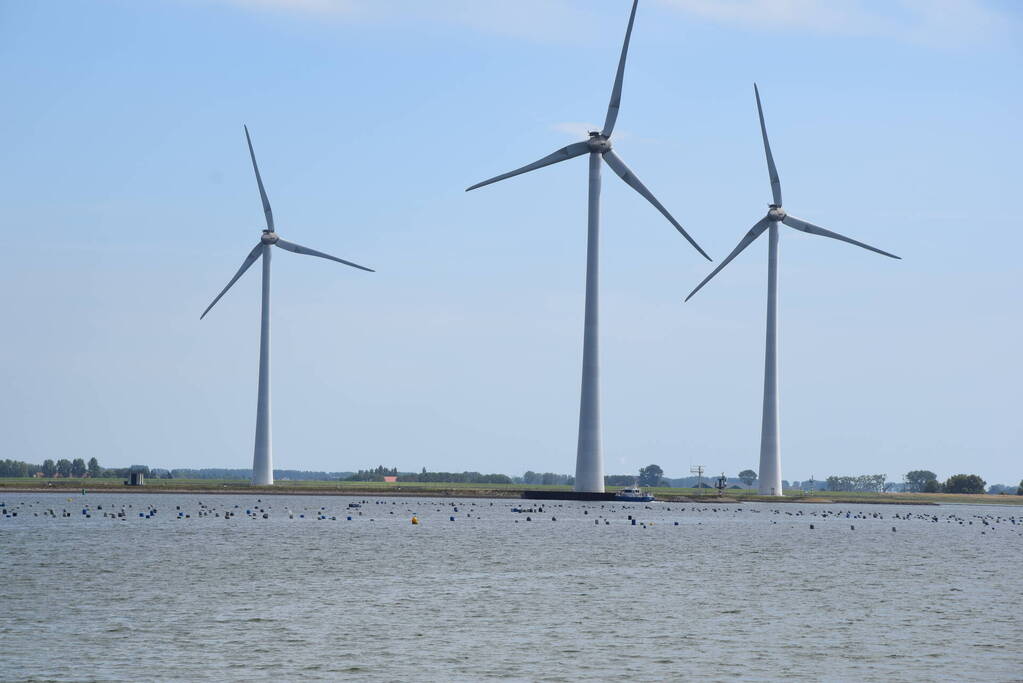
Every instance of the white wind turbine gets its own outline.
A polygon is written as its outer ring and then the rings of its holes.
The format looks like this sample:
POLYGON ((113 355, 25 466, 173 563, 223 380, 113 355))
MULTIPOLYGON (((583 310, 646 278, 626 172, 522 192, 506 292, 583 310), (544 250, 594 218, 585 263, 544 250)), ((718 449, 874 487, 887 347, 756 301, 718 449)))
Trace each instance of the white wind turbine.
POLYGON ((803 232, 833 238, 896 259, 900 257, 828 230, 788 214, 782 207, 782 197, 780 183, 768 140, 758 89, 754 83, 759 119, 764 145, 773 198, 766 216, 756 223, 740 241, 736 248, 689 294, 686 301, 696 294, 704 285, 765 231, 769 231, 768 285, 766 345, 761 450, 758 493, 768 495, 782 495, 778 417, 777 364, 776 351, 777 323, 777 274, 778 222, 803 232))
POLYGON ((273 485, 270 409, 270 280, 271 247, 275 246, 295 253, 320 257, 370 272, 375 272, 368 268, 279 238, 275 230, 272 212, 256 161, 246 125, 245 132, 251 159, 256 178, 267 226, 263 231, 259 243, 251 250, 236 273, 199 318, 202 319, 254 262, 262 256, 262 291, 257 410, 252 481, 253 485, 273 485))
POLYGON ((706 258, 711 259, 616 154, 611 147, 610 138, 619 112, 625 63, 638 2, 634 0, 604 125, 601 131, 590 132, 588 140, 569 145, 535 162, 469 187, 466 191, 589 153, 589 184, 587 250, 583 359, 575 490, 583 492, 604 492, 602 441, 600 413, 598 330, 599 207, 601 159, 624 181, 646 199, 706 258))

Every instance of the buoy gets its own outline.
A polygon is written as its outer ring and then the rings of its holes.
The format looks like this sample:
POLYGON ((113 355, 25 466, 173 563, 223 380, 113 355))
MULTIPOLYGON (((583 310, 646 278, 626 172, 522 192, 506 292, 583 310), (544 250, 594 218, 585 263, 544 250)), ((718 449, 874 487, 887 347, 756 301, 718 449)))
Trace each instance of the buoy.
POLYGON ((419 523, 418 517, 414 516, 411 519, 411 523, 414 525, 418 525, 419 523))

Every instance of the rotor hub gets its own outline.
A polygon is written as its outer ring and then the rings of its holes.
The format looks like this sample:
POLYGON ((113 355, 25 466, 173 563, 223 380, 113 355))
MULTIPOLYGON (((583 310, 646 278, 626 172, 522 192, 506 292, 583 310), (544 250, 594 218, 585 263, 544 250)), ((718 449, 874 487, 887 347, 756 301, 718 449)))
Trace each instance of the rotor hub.
POLYGON ((611 144, 609 138, 597 131, 589 132, 590 137, 587 143, 591 152, 598 152, 602 154, 611 150, 611 144))
POLYGON ((774 205, 770 205, 770 208, 767 215, 768 218, 773 221, 780 222, 784 220, 787 215, 786 211, 782 207, 774 205))
POLYGON ((268 230, 264 230, 262 234, 260 239, 262 244, 267 245, 272 245, 276 243, 280 238, 275 233, 268 230))

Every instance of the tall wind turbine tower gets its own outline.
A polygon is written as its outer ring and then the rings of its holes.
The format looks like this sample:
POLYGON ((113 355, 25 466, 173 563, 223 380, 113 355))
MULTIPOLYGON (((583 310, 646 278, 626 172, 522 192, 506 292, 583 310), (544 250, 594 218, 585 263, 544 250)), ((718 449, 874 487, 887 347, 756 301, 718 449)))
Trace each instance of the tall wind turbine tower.
POLYGON ((375 272, 368 268, 279 238, 275 230, 272 212, 256 161, 249 133, 246 125, 245 132, 267 226, 263 231, 259 242, 249 253, 236 273, 199 318, 202 319, 256 260, 262 258, 262 290, 257 405, 252 481, 253 485, 270 485, 274 483, 273 476, 270 411, 270 281, 271 247, 275 246, 291 252, 324 258, 366 271, 375 272))
POLYGON ((602 159, 624 181, 646 199, 709 261, 708 256, 612 149, 610 138, 619 112, 626 59, 638 3, 634 0, 603 128, 589 133, 589 139, 566 146, 535 162, 471 186, 468 191, 521 174, 586 154, 589 158, 588 221, 583 356, 575 489, 580 492, 604 492, 602 437, 600 412, 598 324, 599 216, 602 159))
POLYGON ((895 259, 900 257, 828 230, 788 214, 783 208, 780 181, 769 144, 758 88, 754 85, 758 112, 772 192, 772 202, 766 216, 756 223, 740 241, 736 248, 688 295, 686 302, 721 270, 765 231, 769 231, 768 254, 768 284, 764 389, 759 481, 758 492, 763 495, 782 495, 779 434, 778 429, 777 346, 777 273, 779 222, 806 233, 834 238, 895 259))

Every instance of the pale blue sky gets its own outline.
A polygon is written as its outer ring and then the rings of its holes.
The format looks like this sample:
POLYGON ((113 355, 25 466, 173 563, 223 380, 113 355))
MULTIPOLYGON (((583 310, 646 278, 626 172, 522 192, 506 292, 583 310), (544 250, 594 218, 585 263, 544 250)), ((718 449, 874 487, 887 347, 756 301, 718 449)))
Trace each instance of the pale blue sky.
MULTIPOLYGON (((586 163, 582 158, 467 194, 465 186, 546 155, 603 119, 629 5, 628 0, 293 0, 119 0, 72 3, 0 0, 0 82, 4 83, 0 188, 8 250, 0 276, 6 307, 0 343, 0 458, 97 457, 106 465, 249 467, 251 463, 258 333, 258 270, 251 270, 201 323, 197 318, 258 239, 262 216, 241 127, 249 124, 281 236, 379 269, 374 275, 278 250, 274 259, 273 366, 275 467, 344 470, 376 465, 508 472, 574 470, 582 328, 586 163)), ((780 245, 780 368, 783 478, 932 469, 941 475, 975 471, 991 482, 1018 483, 1021 470, 1021 284, 1021 12, 1016 2, 641 0, 626 78, 615 148, 708 252, 720 261, 764 211, 770 196, 751 87, 757 80, 789 211, 904 257, 898 262, 840 243, 785 230, 780 245)), ((681 300, 712 268, 637 194, 605 172, 602 292, 604 431, 608 472, 630 472, 653 461, 679 477, 697 462, 730 474, 758 465, 767 241, 759 240, 686 305, 681 300)))

